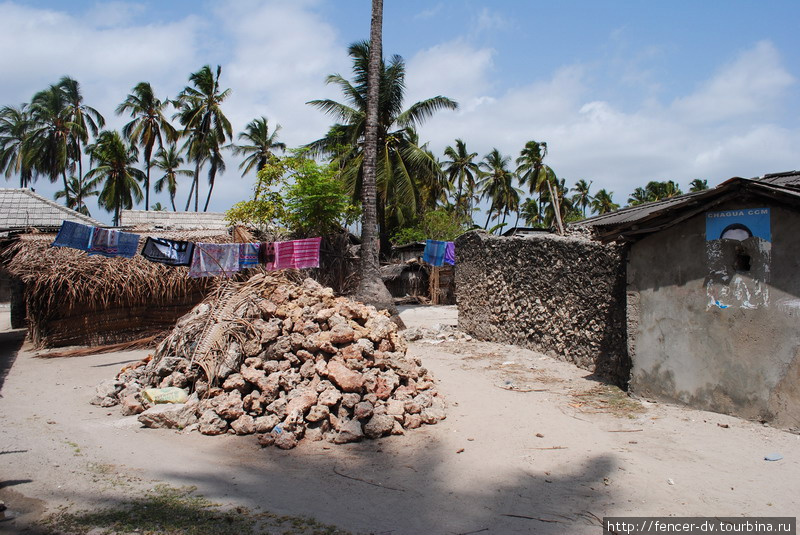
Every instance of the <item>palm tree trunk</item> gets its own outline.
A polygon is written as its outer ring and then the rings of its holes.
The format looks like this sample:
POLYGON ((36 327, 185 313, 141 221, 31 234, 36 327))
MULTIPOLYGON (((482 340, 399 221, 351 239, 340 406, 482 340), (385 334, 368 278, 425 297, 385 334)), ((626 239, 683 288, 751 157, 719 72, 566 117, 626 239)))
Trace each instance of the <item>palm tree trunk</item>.
POLYGON ((185 209, 188 213, 190 207, 193 193, 195 193, 195 187, 198 181, 199 171, 200 162, 197 160, 194 175, 194 177, 185 209))
POLYGON ((150 204, 149 202, 150 180, 150 169, 151 171, 150 159, 148 158, 146 162, 146 170, 145 193, 145 210, 149 212, 149 208, 150 204))
POLYGON ((215 164, 212 164, 211 172, 209 178, 210 187, 204 207, 204 212, 207 212, 208 207, 214 186, 215 180, 216 170, 217 168, 215 164))
POLYGON ((69 198, 69 191, 66 173, 66 166, 62 171, 62 178, 64 186, 65 198, 65 202, 68 202, 69 198))
POLYGON ((175 199, 175 195, 176 194, 172 193, 170 195, 171 204, 173 209, 173 212, 176 212, 175 199))
POLYGON ((379 267, 379 241, 377 225, 377 203, 376 180, 378 137, 378 116, 380 75, 382 59, 382 34, 383 0, 372 0, 372 12, 370 30, 370 51, 368 67, 368 75, 363 170, 362 199, 363 214, 362 219, 362 237, 360 271, 360 278, 357 293, 358 298, 379 308, 388 308, 392 314, 396 314, 396 308, 391 297, 382 280, 379 267))

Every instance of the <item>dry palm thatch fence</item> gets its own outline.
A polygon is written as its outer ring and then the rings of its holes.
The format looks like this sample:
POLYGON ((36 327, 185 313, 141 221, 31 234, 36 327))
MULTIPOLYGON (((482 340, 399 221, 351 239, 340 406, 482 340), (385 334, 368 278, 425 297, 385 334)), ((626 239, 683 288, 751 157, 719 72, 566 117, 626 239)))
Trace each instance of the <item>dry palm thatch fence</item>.
MULTIPOLYGON (((24 283, 25 289, 29 337, 37 348, 77 345, 102 345, 129 341, 153 335, 170 329, 177 319, 202 300, 215 284, 212 279, 193 279, 188 277, 188 268, 168 266, 151 262, 138 255, 133 258, 107 258, 100 256, 88 256, 85 252, 63 247, 49 247, 55 236, 51 234, 31 234, 22 236, 2 253, 9 273, 24 283)), ((229 235, 187 231, 180 233, 157 233, 160 237, 206 242, 224 243, 233 241, 229 235)))

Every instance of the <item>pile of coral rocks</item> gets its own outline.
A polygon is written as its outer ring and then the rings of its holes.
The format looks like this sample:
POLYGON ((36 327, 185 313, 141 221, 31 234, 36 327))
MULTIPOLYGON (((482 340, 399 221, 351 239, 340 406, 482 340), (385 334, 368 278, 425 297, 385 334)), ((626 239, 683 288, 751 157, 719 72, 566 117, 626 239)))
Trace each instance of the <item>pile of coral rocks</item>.
POLYGON ((434 388, 434 380, 418 359, 407 357, 407 345, 387 313, 343 297, 309 279, 296 284, 278 273, 260 273, 243 283, 232 283, 182 317, 151 357, 122 369, 116 379, 100 383, 92 403, 104 406, 121 405, 124 416, 135 414, 144 426, 196 430, 205 435, 236 434, 256 434, 260 445, 290 449, 303 440, 326 440, 339 444, 404 432, 445 418, 445 402, 434 388), (177 403, 153 403, 159 392, 178 393, 177 403))

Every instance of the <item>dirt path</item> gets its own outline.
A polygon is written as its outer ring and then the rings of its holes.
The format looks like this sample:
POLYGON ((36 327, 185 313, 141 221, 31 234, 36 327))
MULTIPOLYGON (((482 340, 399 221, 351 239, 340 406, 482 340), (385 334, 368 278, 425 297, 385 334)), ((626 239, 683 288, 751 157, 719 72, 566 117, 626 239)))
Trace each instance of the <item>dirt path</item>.
MULTIPOLYGON (((599 533, 598 518, 623 515, 797 516, 800 511, 800 436, 730 417, 663 404, 636 402, 593 380, 586 372, 536 353, 510 346, 480 342, 421 340, 411 344, 411 349, 435 375, 450 404, 446 421, 395 437, 342 446, 320 443, 303 444, 295 450, 260 449, 253 437, 206 437, 198 434, 140 428, 135 417, 121 418, 118 408, 103 409, 88 404, 97 383, 113 376, 123 364, 145 356, 143 350, 69 359, 36 359, 11 335, 0 337, 2 359, 0 391, 0 499, 5 500, 12 520, 0 523, 0 532, 18 533, 47 510, 104 506, 140 494, 157 483, 198 486, 198 492, 217 502, 265 509, 277 514, 305 515, 355 533, 430 534, 471 533, 599 533), (777 451, 785 458, 777 462, 764 462, 764 456, 777 451)), ((407 325, 455 324, 454 307, 413 307, 402 311, 407 325)))

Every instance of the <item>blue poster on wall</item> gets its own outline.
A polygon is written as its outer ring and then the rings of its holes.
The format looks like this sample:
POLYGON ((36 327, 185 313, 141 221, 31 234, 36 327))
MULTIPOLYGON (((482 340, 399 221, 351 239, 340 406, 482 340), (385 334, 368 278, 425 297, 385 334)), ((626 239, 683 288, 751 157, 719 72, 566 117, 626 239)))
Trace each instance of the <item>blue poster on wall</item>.
POLYGON ((715 212, 707 212, 706 217, 706 241, 729 239, 742 241, 752 237, 757 237, 766 241, 771 241, 770 218, 770 208, 744 208, 715 212))

